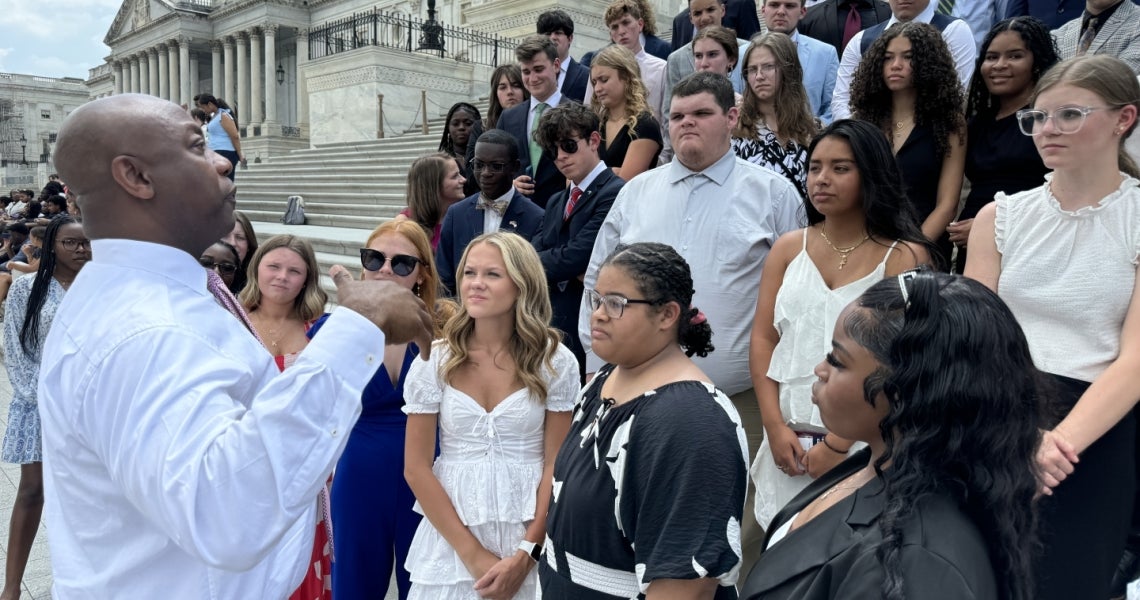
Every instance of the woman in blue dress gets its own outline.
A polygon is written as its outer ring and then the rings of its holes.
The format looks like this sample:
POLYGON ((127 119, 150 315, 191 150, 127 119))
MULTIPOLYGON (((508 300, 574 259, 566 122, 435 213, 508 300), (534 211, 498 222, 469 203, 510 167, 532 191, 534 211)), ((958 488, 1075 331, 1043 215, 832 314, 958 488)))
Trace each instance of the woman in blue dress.
POLYGON ((40 521, 43 505, 41 435, 36 392, 43 343, 63 296, 84 264, 91 259, 90 245, 80 225, 71 217, 63 216, 51 221, 45 233, 40 265, 36 274, 19 277, 12 284, 7 297, 4 325, 4 358, 13 392, 2 449, 2 461, 21 465, 19 486, 12 510, 6 554, 4 587, 0 599, 19 598, 22 578, 40 521))
MULTIPOLYGON (((404 379, 412 359, 420 353, 415 344, 385 346, 383 363, 362 393, 362 414, 353 429, 334 473, 330 506, 334 536, 333 597, 338 600, 385 598, 394 565, 400 599, 406 599, 410 585, 409 575, 404 566, 410 544, 422 516, 412 510, 415 499, 404 478, 404 444, 406 417, 403 412, 404 379)), ((439 283, 428 238, 421 227, 412 221, 389 221, 374 229, 361 251, 362 279, 393 281, 413 291, 429 306, 435 306, 439 283)), ((326 317, 322 317, 311 329, 310 337, 317 332, 326 317)), ((448 311, 436 309, 437 327, 448 311)))

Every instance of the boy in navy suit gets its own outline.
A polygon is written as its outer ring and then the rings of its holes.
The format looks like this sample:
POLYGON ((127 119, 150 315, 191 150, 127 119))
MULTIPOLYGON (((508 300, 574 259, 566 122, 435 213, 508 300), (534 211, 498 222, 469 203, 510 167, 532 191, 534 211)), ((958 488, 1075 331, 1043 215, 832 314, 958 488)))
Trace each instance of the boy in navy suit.
POLYGON ((481 191, 451 206, 443 218, 440 239, 435 256, 442 284, 450 294, 455 295, 456 268, 467 246, 476 236, 501 230, 512 231, 530 240, 540 228, 544 210, 513 189, 512 178, 520 163, 517 143, 513 135, 498 129, 492 129, 480 135, 476 144, 472 170, 481 191))

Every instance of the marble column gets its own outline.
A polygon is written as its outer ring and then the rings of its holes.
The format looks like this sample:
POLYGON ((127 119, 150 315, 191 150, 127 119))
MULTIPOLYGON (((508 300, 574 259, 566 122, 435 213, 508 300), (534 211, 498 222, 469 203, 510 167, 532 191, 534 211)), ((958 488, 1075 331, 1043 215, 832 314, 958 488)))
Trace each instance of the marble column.
POLYGON ((191 91, 191 76, 189 38, 180 38, 179 42, 179 55, 180 95, 179 104, 189 104, 193 95, 191 91))
POLYGON ((223 84, 222 88, 223 92, 223 97, 229 104, 238 101, 234 95, 235 91, 234 52, 234 41, 232 36, 225 36, 223 43, 223 84))
POLYGON ((155 96, 160 96, 159 69, 158 71, 159 58, 156 47, 147 50, 149 73, 148 72, 149 88, 148 93, 155 96))
POLYGON ((249 66, 247 59, 248 40, 245 32, 239 32, 236 36, 236 74, 238 103, 237 107, 240 123, 251 124, 249 66))
POLYGON ((139 93, 140 89, 140 69, 138 55, 129 58, 130 68, 130 93, 139 93))
POLYGON ((190 98, 191 103, 193 96, 201 92, 202 85, 201 84, 200 65, 201 54, 193 51, 190 54, 190 79, 189 77, 191 91, 190 98))
POLYGON ((302 135, 307 135, 307 128, 309 121, 309 101, 307 89, 307 82, 302 67, 308 62, 309 54, 309 29, 303 28, 297 30, 296 41, 297 71, 296 75, 297 111, 296 125, 302 130, 302 135))
POLYGON ((173 102, 178 103, 180 85, 179 81, 178 48, 179 44, 178 40, 171 39, 167 41, 169 70, 168 68, 169 94, 169 100, 173 102))
POLYGON ((250 38, 250 81, 251 87, 250 110, 246 112, 251 115, 249 123, 255 126, 260 126, 264 120, 263 93, 263 79, 264 69, 262 63, 262 45, 260 28, 251 28, 249 32, 250 38))
MULTIPOLYGON (((265 67, 264 71, 265 91, 265 125, 262 129, 269 129, 278 127, 277 102, 277 90, 278 84, 276 78, 276 34, 280 25, 272 24, 264 26, 264 42, 265 46, 264 61, 265 67)), ((269 135, 268 131, 263 131, 263 135, 269 135)))
POLYGON ((217 40, 210 40, 211 56, 211 87, 210 94, 216 96, 221 96, 223 87, 222 62, 222 44, 217 40))
POLYGON ((117 61, 110 62, 114 84, 114 94, 117 95, 124 93, 124 81, 122 63, 117 61))
POLYGON ((168 70, 169 58, 167 45, 164 43, 158 45, 158 96, 163 99, 170 100, 168 70))
POLYGON ((150 94, 150 88, 149 73, 150 69, 148 53, 144 50, 138 54, 139 61, 140 75, 139 91, 143 94, 150 94))

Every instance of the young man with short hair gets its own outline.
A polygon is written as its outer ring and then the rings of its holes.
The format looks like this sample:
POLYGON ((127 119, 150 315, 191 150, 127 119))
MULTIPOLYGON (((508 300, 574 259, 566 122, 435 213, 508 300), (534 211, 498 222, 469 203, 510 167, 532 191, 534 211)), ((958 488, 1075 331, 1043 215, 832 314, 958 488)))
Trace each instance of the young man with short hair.
MULTIPOLYGON (((646 100, 654 117, 662 126, 663 134, 666 109, 664 102, 666 61, 648 53, 641 45, 641 39, 644 28, 644 18, 636 0, 613 0, 604 13, 604 19, 609 30, 612 43, 626 47, 634 54, 640 68, 642 82, 646 89, 646 100)), ((587 88, 585 106, 591 106, 593 89, 592 82, 587 88)))
POLYGON ((552 326, 564 332, 564 342, 577 357, 584 376, 585 353, 578 335, 579 311, 584 289, 582 282, 598 232, 624 182, 601 160, 598 153, 601 142, 599 118, 595 112, 581 105, 568 103, 551 110, 544 114, 535 133, 536 140, 555 158, 555 164, 570 183, 570 187, 553 196, 547 204, 541 229, 532 242, 540 257, 547 277, 553 311, 552 326))
POLYGON ((813 113, 826 125, 832 121, 831 102, 839 64, 837 56, 831 46, 797 31, 799 20, 807 13, 802 0, 765 0, 762 9, 765 24, 770 32, 784 33, 789 36, 796 46, 803 73, 803 81, 813 113))
MULTIPOLYGON (((673 87, 684 78, 696 71, 696 64, 691 41, 689 43, 670 54, 667 64, 666 75, 666 85, 664 97, 664 106, 669 106, 673 87)), ((692 25, 699 31, 714 25, 722 25, 726 9, 725 0, 689 0, 689 12, 692 25)), ((741 67, 749 42, 738 37, 739 58, 729 77, 736 93, 743 92, 743 80, 741 76, 741 67)))
POLYGON ((574 36, 574 23, 570 16, 564 11, 556 9, 542 13, 539 17, 536 24, 536 33, 549 37, 556 47, 558 58, 562 67, 558 80, 559 89, 562 95, 579 102, 583 101, 589 80, 589 69, 574 61, 569 52, 574 36))

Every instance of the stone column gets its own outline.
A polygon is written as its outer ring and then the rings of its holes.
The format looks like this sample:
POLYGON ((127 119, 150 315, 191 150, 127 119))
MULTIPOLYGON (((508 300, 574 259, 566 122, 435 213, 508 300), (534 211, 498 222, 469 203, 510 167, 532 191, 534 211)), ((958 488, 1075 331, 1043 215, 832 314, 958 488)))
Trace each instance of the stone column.
POLYGON ((190 76, 189 80, 191 89, 190 99, 191 103, 194 95, 200 93, 201 83, 200 66, 201 53, 195 52, 190 52, 190 76))
POLYGON ((139 59, 137 55, 130 57, 129 61, 130 65, 130 93, 140 93, 140 70, 139 59))
POLYGON ((149 73, 149 94, 156 96, 160 96, 159 63, 159 58, 156 47, 147 50, 149 73))
POLYGON ((309 54, 309 29, 303 28, 297 31, 296 41, 297 71, 296 75, 297 111, 297 127, 302 130, 302 135, 307 135, 307 128, 309 120, 309 108, 307 86, 307 82, 302 67, 308 62, 309 54))
POLYGON ((276 34, 279 28, 278 24, 271 24, 264 27, 264 36, 265 52, 264 57, 265 67, 264 71, 265 77, 265 124, 263 128, 263 135, 269 134, 265 129, 275 128, 279 125, 277 111, 277 90, 278 84, 276 78, 276 34))
POLYGON ((158 89, 157 93, 160 98, 170 100, 168 70, 169 58, 167 44, 163 43, 158 45, 158 89))
POLYGON ((211 56, 211 95, 220 96, 223 88, 222 61, 222 43, 216 40, 210 40, 211 56))
POLYGON ((178 40, 172 39, 167 41, 169 70, 168 68, 169 94, 168 100, 177 103, 180 92, 178 54, 178 49, 179 44, 178 40))
POLYGON ((250 38, 250 77, 251 89, 250 108, 247 112, 250 116, 249 124, 255 126, 260 126, 264 120, 263 95, 263 79, 264 69, 262 63, 262 44, 260 28, 251 28, 249 32, 250 38))
POLYGON ((150 94, 149 70, 150 70, 148 53, 144 50, 138 54, 139 61, 140 75, 139 91, 143 94, 150 94))
POLYGON ((230 36, 225 36, 223 44, 224 57, 223 70, 223 84, 222 89, 224 93, 223 98, 229 103, 236 103, 238 99, 234 96, 235 90, 235 75, 234 68, 235 64, 234 53, 234 39, 230 36))
POLYGON ((110 62, 114 84, 114 95, 124 94, 124 83, 123 64, 118 61, 110 62))
POLYGON ((189 104, 193 95, 191 91, 191 78, 189 39, 184 37, 179 40, 179 57, 180 91, 178 104, 189 104))
POLYGON ((239 115, 239 123, 251 124, 249 68, 247 57, 248 40, 245 32, 239 32, 236 36, 236 48, 237 54, 236 65, 237 97, 237 107, 239 115))

